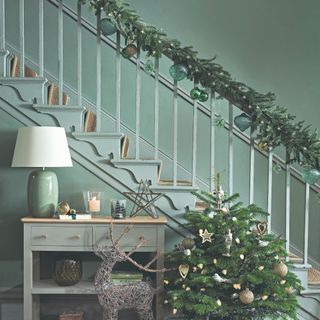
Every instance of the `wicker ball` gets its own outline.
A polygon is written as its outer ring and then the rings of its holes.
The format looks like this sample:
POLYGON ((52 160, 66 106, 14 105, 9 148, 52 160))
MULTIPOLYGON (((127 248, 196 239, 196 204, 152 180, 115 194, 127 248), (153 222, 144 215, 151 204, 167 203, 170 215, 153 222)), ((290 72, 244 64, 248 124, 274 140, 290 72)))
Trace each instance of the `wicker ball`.
POLYGON ((194 247, 195 243, 195 242, 192 238, 186 237, 188 238, 183 239, 182 244, 182 246, 186 249, 192 249, 194 247))
POLYGON ((284 277, 286 276, 288 272, 288 268, 286 264, 281 261, 279 264, 275 265, 274 270, 273 268, 274 273, 280 276, 280 277, 284 277))
POLYGON ((133 44, 131 43, 127 45, 122 51, 122 55, 126 58, 130 58, 134 56, 137 52, 137 47, 133 44))
POLYGON ((244 291, 240 292, 240 301, 244 304, 251 304, 254 300, 254 295, 252 291, 250 291, 247 287, 244 291))

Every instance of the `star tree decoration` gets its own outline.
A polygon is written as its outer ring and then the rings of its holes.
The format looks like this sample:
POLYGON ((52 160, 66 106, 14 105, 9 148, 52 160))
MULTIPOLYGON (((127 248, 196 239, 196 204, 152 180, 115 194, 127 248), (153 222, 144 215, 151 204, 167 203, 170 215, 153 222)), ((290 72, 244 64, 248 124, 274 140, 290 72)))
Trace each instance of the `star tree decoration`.
POLYGON ((150 190, 150 182, 147 180, 141 180, 138 187, 138 191, 136 192, 124 192, 124 193, 127 197, 133 201, 134 205, 131 212, 130 217, 133 217, 137 215, 142 211, 146 211, 149 215, 155 219, 159 218, 159 216, 156 210, 154 203, 165 194, 161 193, 155 193, 150 190))
POLYGON ((199 229, 199 234, 202 239, 202 243, 208 242, 212 242, 212 239, 213 233, 209 233, 207 229, 206 228, 203 232, 203 229, 199 229))

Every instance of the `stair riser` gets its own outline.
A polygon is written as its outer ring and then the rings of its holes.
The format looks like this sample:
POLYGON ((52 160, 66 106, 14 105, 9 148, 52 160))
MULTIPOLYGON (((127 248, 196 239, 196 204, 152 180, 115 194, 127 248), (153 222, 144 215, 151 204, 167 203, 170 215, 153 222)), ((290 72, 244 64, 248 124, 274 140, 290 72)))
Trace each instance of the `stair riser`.
POLYGON ((83 129, 83 120, 85 108, 75 107, 69 107, 63 106, 59 107, 55 106, 39 105, 34 105, 34 109, 41 113, 50 115, 57 121, 57 125, 65 128, 66 132, 77 131, 81 132, 83 129))

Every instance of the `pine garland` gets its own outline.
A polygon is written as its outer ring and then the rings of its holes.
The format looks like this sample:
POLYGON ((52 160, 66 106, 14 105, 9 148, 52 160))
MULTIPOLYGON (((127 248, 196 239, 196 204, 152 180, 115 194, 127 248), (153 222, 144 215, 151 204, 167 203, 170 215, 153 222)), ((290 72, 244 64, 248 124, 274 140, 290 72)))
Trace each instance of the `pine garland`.
MULTIPOLYGON (((183 47, 177 39, 169 39, 164 31, 153 26, 146 24, 130 6, 120 0, 89 0, 89 6, 97 12, 104 11, 107 16, 125 38, 127 43, 136 42, 150 57, 159 57, 163 55, 172 60, 175 64, 180 63, 186 66, 188 70, 187 78, 196 83, 200 83, 206 90, 217 94, 219 98, 225 98, 250 116, 252 125, 255 131, 255 138, 258 144, 263 146, 266 151, 281 145, 285 146, 288 154, 287 163, 298 163, 309 169, 313 168, 320 171, 320 142, 317 130, 311 130, 310 126, 305 126, 304 121, 294 123, 295 116, 288 113, 286 108, 275 104, 275 95, 271 92, 264 94, 258 92, 244 83, 233 80, 229 72, 224 69, 221 65, 215 62, 215 57, 210 59, 198 59, 198 52, 191 46, 183 47)), ((87 0, 78 0, 85 5, 87 0)))

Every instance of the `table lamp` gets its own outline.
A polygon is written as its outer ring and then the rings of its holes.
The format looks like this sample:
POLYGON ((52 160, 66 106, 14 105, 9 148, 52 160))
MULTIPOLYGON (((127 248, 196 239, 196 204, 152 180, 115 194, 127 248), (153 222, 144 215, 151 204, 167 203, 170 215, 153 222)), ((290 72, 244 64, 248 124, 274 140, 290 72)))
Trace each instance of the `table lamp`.
POLYGON ((60 127, 23 127, 18 130, 14 153, 12 163, 12 167, 24 167, 43 168, 31 172, 28 179, 28 205, 30 214, 34 217, 38 217, 42 218, 51 217, 55 212, 58 200, 58 183, 56 173, 44 169, 47 167, 71 167, 72 163, 68 146, 65 129, 60 127))

